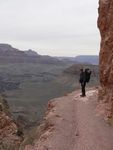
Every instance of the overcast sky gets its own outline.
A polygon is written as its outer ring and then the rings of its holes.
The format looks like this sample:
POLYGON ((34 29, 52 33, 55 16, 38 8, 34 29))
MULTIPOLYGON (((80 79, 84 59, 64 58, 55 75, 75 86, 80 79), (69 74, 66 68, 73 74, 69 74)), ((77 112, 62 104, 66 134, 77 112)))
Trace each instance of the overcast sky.
POLYGON ((9 43, 14 47, 18 48, 22 50, 28 49, 32 49, 36 50, 39 54, 45 54, 61 56, 74 56, 84 54, 98 54, 99 50, 99 46, 100 38, 99 32, 97 28, 98 6, 98 0, 0 0, 0 43, 9 43))

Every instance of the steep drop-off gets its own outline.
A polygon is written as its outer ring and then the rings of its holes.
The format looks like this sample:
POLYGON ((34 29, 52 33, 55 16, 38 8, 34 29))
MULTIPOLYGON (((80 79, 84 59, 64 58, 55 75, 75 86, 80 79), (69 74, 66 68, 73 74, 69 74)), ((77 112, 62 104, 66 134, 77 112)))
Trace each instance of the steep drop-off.
POLYGON ((105 110, 104 114, 108 117, 112 117, 113 113, 113 0, 100 0, 99 3, 99 11, 98 26, 100 30, 101 37, 100 54, 100 81, 101 87, 99 91, 99 98, 102 104, 103 102, 105 109, 105 110))
POLYGON ((51 100, 48 104, 48 108, 46 114, 42 123, 38 128, 36 128, 34 132, 32 131, 29 137, 25 138, 25 139, 21 145, 19 150, 113 150, 113 139, 112 141, 113 133, 113 128, 108 125, 99 115, 95 110, 95 108, 97 104, 97 99, 98 89, 93 88, 91 89, 87 89, 87 94, 86 92, 87 97, 82 98, 81 96, 80 98, 80 91, 78 91, 68 94, 65 96, 51 100))
POLYGON ((0 150, 18 150, 19 146, 21 142, 22 138, 21 139, 22 132, 19 131, 17 126, 13 119, 11 119, 11 117, 9 115, 9 108, 7 103, 5 99, 1 96, 0 97, 0 150))

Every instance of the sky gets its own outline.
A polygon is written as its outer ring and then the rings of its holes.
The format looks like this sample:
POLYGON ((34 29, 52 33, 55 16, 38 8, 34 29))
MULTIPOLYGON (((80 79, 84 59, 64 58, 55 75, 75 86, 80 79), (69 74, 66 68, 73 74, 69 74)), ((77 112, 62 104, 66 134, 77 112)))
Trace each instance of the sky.
POLYGON ((7 43, 12 45, 12 46, 22 50, 32 49, 36 51, 40 54, 55 56, 65 56, 88 55, 97 55, 99 52, 100 35, 97 27, 98 9, 98 0, 0 0, 0 43, 7 43))

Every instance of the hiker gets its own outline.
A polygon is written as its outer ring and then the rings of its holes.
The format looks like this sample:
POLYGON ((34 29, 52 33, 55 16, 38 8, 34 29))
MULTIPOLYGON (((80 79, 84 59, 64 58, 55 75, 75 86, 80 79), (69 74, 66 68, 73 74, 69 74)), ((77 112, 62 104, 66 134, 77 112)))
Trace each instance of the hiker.
POLYGON ((90 79, 91 72, 89 68, 87 68, 87 70, 86 68, 84 72, 83 69, 80 69, 80 77, 79 81, 81 85, 81 87, 82 95, 79 96, 84 97, 86 96, 85 89, 86 83, 88 83, 90 79))

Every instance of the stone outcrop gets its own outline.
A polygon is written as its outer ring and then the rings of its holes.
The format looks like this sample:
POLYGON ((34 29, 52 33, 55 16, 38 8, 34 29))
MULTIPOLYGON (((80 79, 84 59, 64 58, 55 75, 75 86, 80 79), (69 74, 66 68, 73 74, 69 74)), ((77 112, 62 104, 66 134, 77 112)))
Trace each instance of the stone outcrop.
POLYGON ((0 150, 18 150, 20 144, 22 139, 20 135, 19 135, 20 133, 16 124, 12 118, 11 120, 11 117, 9 115, 9 108, 7 103, 1 95, 0 97, 0 150))
POLYGON ((99 98, 104 105, 105 107, 105 115, 107 115, 107 117, 112 117, 113 113, 113 0, 100 0, 99 3, 99 11, 98 26, 100 30, 101 37, 100 52, 100 81, 101 87, 99 91, 99 98))

